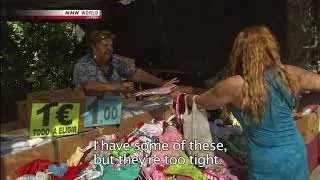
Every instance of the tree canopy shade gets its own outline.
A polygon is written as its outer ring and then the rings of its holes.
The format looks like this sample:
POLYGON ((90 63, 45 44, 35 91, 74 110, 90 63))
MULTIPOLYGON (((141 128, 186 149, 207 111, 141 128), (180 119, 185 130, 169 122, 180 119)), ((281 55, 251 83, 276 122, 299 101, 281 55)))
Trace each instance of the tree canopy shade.
POLYGON ((80 43, 77 37, 79 27, 71 22, 15 22, 1 22, 2 30, 1 56, 0 56, 2 65, 1 92, 1 107, 2 116, 7 105, 13 104, 18 100, 22 100, 28 92, 40 90, 51 90, 63 88, 71 85, 73 67, 77 57, 75 53, 75 49, 80 43))

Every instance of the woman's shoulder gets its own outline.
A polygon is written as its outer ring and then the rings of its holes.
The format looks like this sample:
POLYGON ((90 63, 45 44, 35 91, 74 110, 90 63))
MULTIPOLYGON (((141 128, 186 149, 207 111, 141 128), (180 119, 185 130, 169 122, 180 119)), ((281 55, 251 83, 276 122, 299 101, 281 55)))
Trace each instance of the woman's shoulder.
POLYGON ((234 76, 228 77, 216 85, 220 87, 218 88, 225 93, 235 98, 235 99, 239 99, 242 93, 242 88, 244 84, 244 80, 240 75, 236 75, 234 76))
POLYGON ((222 81, 221 82, 221 86, 223 86, 223 91, 231 97, 232 97, 233 100, 232 105, 233 105, 240 108, 241 106, 242 96, 242 92, 245 81, 244 80, 241 75, 237 75, 226 78, 222 81))
POLYGON ((227 78, 223 80, 224 84, 228 85, 229 87, 238 88, 242 88, 242 87, 244 83, 244 78, 243 80, 242 76, 238 75, 234 75, 236 76, 232 76, 227 78))

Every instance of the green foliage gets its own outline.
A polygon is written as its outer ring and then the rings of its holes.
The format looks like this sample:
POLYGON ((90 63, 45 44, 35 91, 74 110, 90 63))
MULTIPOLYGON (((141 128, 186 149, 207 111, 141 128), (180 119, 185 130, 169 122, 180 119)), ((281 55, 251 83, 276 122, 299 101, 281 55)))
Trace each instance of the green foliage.
POLYGON ((72 84, 72 73, 76 57, 74 57, 74 52, 75 48, 78 43, 75 28, 76 25, 70 22, 2 22, 2 26, 4 30, 1 45, 1 55, 2 71, 1 86, 2 92, 1 94, 2 104, 14 103, 15 101, 24 99, 26 94, 29 92, 40 90, 52 90, 64 88, 72 84))

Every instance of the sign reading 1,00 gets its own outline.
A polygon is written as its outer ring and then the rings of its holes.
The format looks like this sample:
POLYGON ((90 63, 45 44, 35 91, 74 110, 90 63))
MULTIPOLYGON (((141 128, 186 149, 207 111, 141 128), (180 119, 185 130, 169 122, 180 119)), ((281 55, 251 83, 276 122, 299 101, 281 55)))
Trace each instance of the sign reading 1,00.
POLYGON ((120 96, 105 96, 100 98, 96 97, 95 97, 90 96, 86 97, 86 104, 85 123, 85 127, 100 126, 116 124, 120 124, 121 113, 121 109, 122 105, 121 98, 120 96))
POLYGON ((116 119, 118 115, 118 109, 117 111, 116 107, 112 106, 107 106, 105 107, 104 116, 105 120, 109 120, 110 118, 112 119, 116 119))
MULTIPOLYGON (((118 115, 118 111, 117 107, 113 106, 106 106, 104 109, 104 110, 103 114, 104 120, 108 121, 109 120, 116 119, 118 115)), ((92 112, 92 123, 95 124, 99 121, 97 121, 98 117, 98 101, 97 101, 93 103, 91 109, 90 107, 90 111, 92 112)))

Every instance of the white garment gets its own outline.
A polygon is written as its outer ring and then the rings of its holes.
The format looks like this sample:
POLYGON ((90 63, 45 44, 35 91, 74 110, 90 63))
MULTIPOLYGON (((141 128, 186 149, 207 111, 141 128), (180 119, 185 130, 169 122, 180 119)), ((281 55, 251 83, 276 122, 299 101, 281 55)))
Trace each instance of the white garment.
POLYGON ((41 138, 28 139, 24 140, 16 138, 11 138, 10 136, 6 136, 8 137, 5 137, 5 142, 1 142, 1 149, 0 147, 1 154, 3 154, 11 152, 19 152, 30 148, 40 144, 45 140, 41 138))

